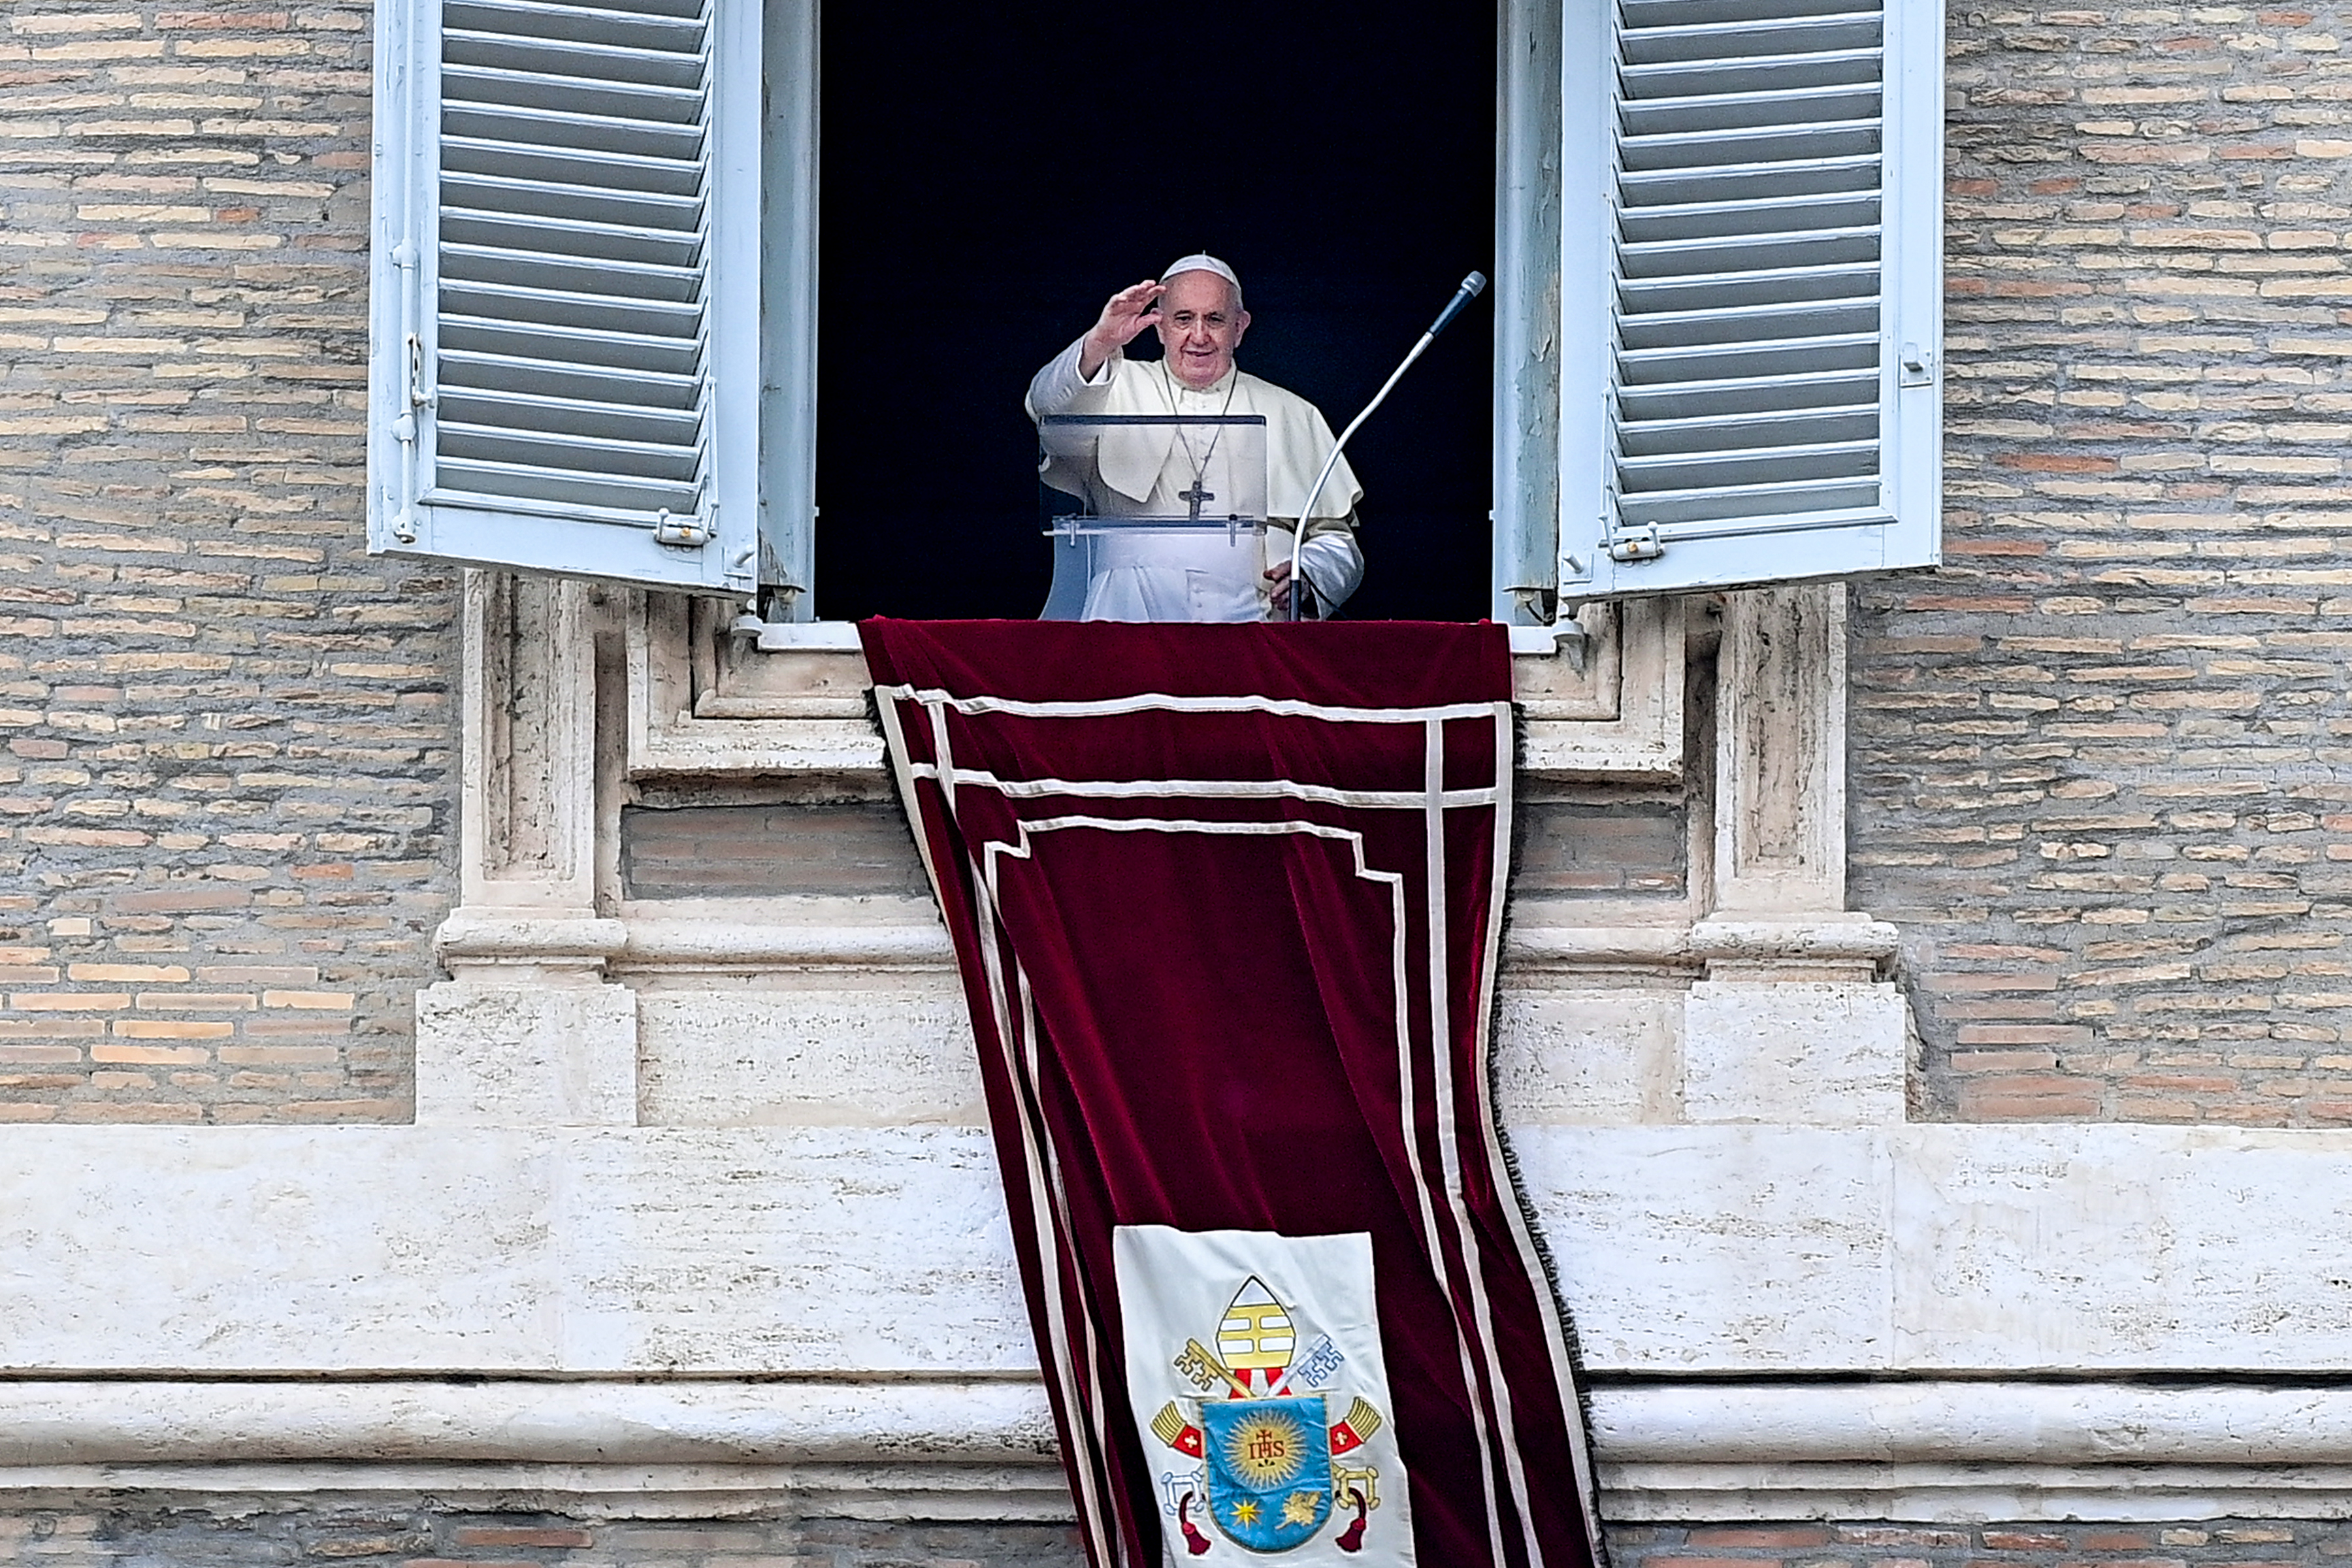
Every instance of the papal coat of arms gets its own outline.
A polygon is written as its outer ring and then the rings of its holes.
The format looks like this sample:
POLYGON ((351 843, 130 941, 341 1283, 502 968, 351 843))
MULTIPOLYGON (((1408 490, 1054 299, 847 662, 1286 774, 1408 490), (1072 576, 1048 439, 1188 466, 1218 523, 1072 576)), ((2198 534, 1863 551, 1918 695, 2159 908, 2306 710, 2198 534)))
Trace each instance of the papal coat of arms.
POLYGON ((1287 1553, 1314 1541, 1339 1510, 1349 1520, 1330 1542, 1340 1552, 1360 1552, 1379 1499, 1379 1469, 1362 1462, 1360 1451, 1385 1423, 1376 1406, 1343 1387, 1348 1356, 1325 1334, 1301 1352, 1297 1313, 1254 1274, 1237 1289, 1214 1329, 1214 1350, 1194 1336, 1175 1352, 1170 1364, 1199 1394, 1166 1403, 1150 1422, 1151 1432, 1166 1447, 1201 1463, 1190 1477, 1169 1476, 1169 1489, 1196 1479, 1175 1501, 1175 1521, 1190 1555, 1205 1555, 1214 1544, 1195 1521, 1195 1507, 1225 1540, 1253 1554, 1287 1553))

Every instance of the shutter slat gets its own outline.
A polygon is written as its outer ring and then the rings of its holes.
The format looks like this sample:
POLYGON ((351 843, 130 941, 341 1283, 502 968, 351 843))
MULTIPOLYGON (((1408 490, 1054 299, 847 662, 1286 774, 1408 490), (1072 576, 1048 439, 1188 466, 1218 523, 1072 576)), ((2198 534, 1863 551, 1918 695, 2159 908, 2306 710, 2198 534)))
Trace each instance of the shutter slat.
POLYGON ((629 226, 669 227, 688 232, 698 223, 699 203, 697 197, 587 185, 563 184, 455 170, 444 173, 444 198, 459 208, 480 207, 629 226))
POLYGON ((448 66, 592 81, 601 83, 626 82, 632 89, 657 87, 698 94, 703 75, 702 62, 696 54, 667 50, 603 46, 572 40, 493 34, 463 29, 445 30, 445 58, 448 66))
POLYGON ((1637 27, 1628 35, 1627 60, 1639 64, 1696 63, 1713 64, 1765 58, 1790 58, 1832 53, 1875 53, 1880 22, 1875 10, 1808 17, 1753 19, 1733 24, 1715 23, 1637 27))
POLYGON ((1733 453, 1757 448, 1757 437, 1768 437, 1773 449, 1875 440, 1876 405, 1874 397, 1866 404, 1824 408, 1675 418, 1647 423, 1628 444, 1628 458, 1634 460, 1663 454, 1701 455, 1712 452, 1733 453))
POLYGON ((1617 516, 1624 526, 1843 510, 1874 500, 1881 453, 1883 17, 1878 6, 1768 0, 1733 6, 1699 0, 1630 0, 1620 8, 1614 264, 1617 313, 1611 437, 1617 516))
POLYGON ((577 38, 588 42, 635 47, 667 47, 690 52, 699 47, 699 24, 690 6, 681 15, 648 14, 649 9, 621 10, 588 5, 539 4, 531 0, 444 0, 444 25, 523 36, 577 38))
POLYGON ((1701 96, 1759 90, 1769 87, 1785 89, 1843 85, 1877 79, 1882 60, 1877 50, 1851 50, 1761 58, 1624 67, 1620 73, 1629 88, 1647 89, 1641 96, 1701 96))
POLYGON ((515 428, 671 445, 690 445, 698 433, 698 417, 693 408, 657 408, 640 404, 522 393, 444 383, 438 400, 443 418, 476 425, 510 426, 515 428))
POLYGON ((450 350, 501 353, 519 358, 536 358, 621 370, 686 375, 698 374, 700 357, 698 342, 551 324, 449 315, 442 322, 442 343, 450 350))
MULTIPOLYGON (((441 426, 444 458, 542 465, 550 474, 562 471, 563 462, 581 457, 584 443, 574 434, 537 430, 510 425, 486 426, 446 419, 441 426)), ((572 470, 585 474, 669 481, 690 490, 700 456, 698 447, 658 441, 598 438, 593 443, 594 465, 572 470)))
POLYGON ((530 110, 569 110, 600 118, 621 120, 644 119, 680 125, 697 124, 704 108, 703 93, 660 85, 566 76, 449 62, 443 67, 444 91, 451 104, 478 108, 509 107, 530 110))
POLYGON ((625 290, 629 298, 692 303, 698 292, 699 279, 693 268, 585 258, 545 251, 445 243, 443 253, 454 275, 469 281, 560 288, 577 292, 592 291, 574 285, 598 282, 625 290))
POLYGON ((692 408, 699 384, 696 375, 639 369, 621 370, 517 355, 445 348, 441 356, 442 389, 445 397, 454 387, 579 398, 599 404, 638 406, 653 412, 692 408))
POLYGON ((691 147, 683 157, 658 158, 644 152, 558 148, 479 137, 445 137, 445 167, 450 171, 592 189, 610 188, 693 198, 698 194, 702 168, 691 147))
POLYGON ((445 308, 455 313, 516 323, 572 329, 592 320, 604 323, 604 330, 691 344, 698 331, 701 316, 698 300, 682 303, 635 299, 617 294, 590 294, 478 283, 445 276, 442 296, 445 308))
POLYGON ((505 136, 522 145, 562 147, 691 160, 698 155, 703 133, 699 124, 533 109, 519 106, 452 103, 445 110, 443 128, 445 142, 460 137, 505 136))
POLYGON ((636 226, 601 224, 575 218, 450 207, 439 212, 444 244, 562 254, 569 258, 591 262, 607 258, 617 265, 657 265, 695 272, 701 238, 698 233, 657 230, 636 226))
POLYGON ((1740 309, 1663 312, 1625 322, 1620 329, 1621 341, 1628 350, 1694 348, 1820 334, 1825 326, 1836 333, 1876 335, 1879 314, 1878 300, 1871 298, 1827 303, 1807 302, 1740 309))
POLYGON ((1876 225, 1853 229, 1824 228, 1810 231, 1760 235, 1738 233, 1650 242, 1620 242, 1621 268, 1629 282, 1642 282, 1662 278, 1720 275, 1727 261, 1748 261, 1772 269, 1876 262, 1880 249, 1880 233, 1876 225))
POLYGON ((1619 514, 1628 526, 1658 526, 1738 520, 1747 525, 1742 531, 1764 531, 1770 527, 1793 531, 1819 526, 1821 514, 1876 509, 1880 501, 1878 479, 1874 474, 1841 484, 1814 479, 1747 485, 1715 485, 1687 489, 1663 489, 1627 499, 1619 514))
POLYGON ((530 464, 479 459, 465 455, 444 455, 437 460, 438 484, 424 499, 436 503, 506 508, 525 500, 543 503, 544 510, 561 515, 586 514, 596 520, 643 527, 662 510, 688 515, 698 510, 698 488, 635 479, 602 470, 566 470, 530 464))
POLYGON ((1856 227, 1875 225, 1881 213, 1875 190, 1742 201, 1666 204, 1621 215, 1621 232, 1633 241, 1752 233, 1759 235, 1820 226, 1856 227))
POLYGON ((1826 302, 1865 297, 1873 293, 1878 269, 1874 263, 1851 266, 1718 273, 1690 278, 1621 281, 1617 289, 1627 311, 1635 315, 1703 308, 1708 305, 1731 307, 1810 300, 1826 302))
MULTIPOLYGON (((1714 24, 1736 24, 1754 19, 1758 7, 1754 0, 1619 0, 1620 8, 1629 26, 1647 27, 1714 24)), ((1830 16, 1853 11, 1853 0, 1779 0, 1771 8, 1774 14, 1784 16, 1830 16)))
MULTIPOLYGON (((1666 384, 1876 367, 1879 342, 1875 333, 1857 333, 1792 340, 1778 340, 1709 346, 1703 349, 1628 350, 1620 354, 1622 382, 1659 390, 1666 384)), ((1627 416, 1620 420, 1626 427, 1639 424, 1640 420, 1627 416)))
POLYGON ((1726 378, 1713 381, 1683 382, 1654 389, 1629 385, 1619 389, 1620 401, 1632 409, 1675 410, 1653 414, 1658 418, 1719 414, 1769 415, 1778 410, 1847 405, 1860 405, 1876 395, 1875 366, 1866 371, 1832 371, 1777 376, 1726 378))
POLYGON ((1628 137, 1646 134, 1652 126, 1665 121, 1685 132, 1730 127, 1751 127, 1794 123, 1833 123, 1854 120, 1876 121, 1879 94, 1875 81, 1789 90, 1770 90, 1685 97, 1661 97, 1622 104, 1621 116, 1628 137))
POLYGON ((1844 121, 1738 127, 1719 126, 1690 131, 1627 135, 1622 144, 1623 167, 1637 172, 1704 166, 1716 173, 1727 165, 1807 163, 1841 155, 1860 161, 1875 159, 1881 132, 1874 121, 1844 121))

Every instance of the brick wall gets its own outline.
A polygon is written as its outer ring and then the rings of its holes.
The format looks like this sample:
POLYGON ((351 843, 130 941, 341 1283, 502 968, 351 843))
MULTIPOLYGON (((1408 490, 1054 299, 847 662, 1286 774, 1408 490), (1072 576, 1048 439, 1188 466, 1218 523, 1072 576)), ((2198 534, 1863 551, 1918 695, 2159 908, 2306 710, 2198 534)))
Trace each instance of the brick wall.
POLYGON ((929 889, 904 814, 895 801, 738 804, 623 808, 620 820, 620 858, 624 893, 634 900, 771 896, 786 891, 835 896, 887 895, 929 898, 929 889))
POLYGON ((2352 1555, 2352 1526, 2343 1521, 2219 1520, 2176 1523, 1998 1523, 1941 1527, 1881 1523, 1675 1526, 1621 1526, 1609 1532, 1613 1568, 2324 1568, 2352 1555))
POLYGON ((1852 889, 1855 904, 1903 923, 1906 974, 1920 1014, 1931 1113, 1967 1120, 2105 1119, 2329 1126, 2352 1121, 2352 710, 2344 662, 2352 646, 2352 489, 2346 448, 2352 433, 2352 8, 2017 6, 1993 11, 1954 6, 1949 16, 1947 569, 1858 589, 1853 690, 1852 889))
MULTIPOLYGON (((353 1568, 1079 1568, 1085 1557, 1069 1526, 820 1521, 626 1521, 444 1511, 425 1507, 218 1511, 119 1507, 0 1514, 0 1568, 121 1568, 163 1563, 181 1568, 279 1568, 331 1563, 353 1568)), ((2165 1524, 2044 1523, 1930 1526, 1883 1523, 1612 1526, 1607 1532, 1612 1568, 2335 1568, 2352 1554, 2352 1522, 2222 1520, 2165 1524)))
POLYGON ((0 1568, 297 1568, 306 1564, 342 1568, 1083 1568, 1084 1554, 1070 1526, 1006 1524, 886 1523, 847 1521, 584 1521, 543 1515, 455 1513, 420 1507, 388 1509, 305 1508, 264 1512, 125 1508, 0 1514, 0 1568))
POLYGON ((426 942, 451 889, 453 593, 449 575, 365 557, 362 489, 370 5, 361 0, 272 9, 23 0, 0 5, 0 1121, 404 1120, 409 1111, 411 996, 432 965, 426 942))

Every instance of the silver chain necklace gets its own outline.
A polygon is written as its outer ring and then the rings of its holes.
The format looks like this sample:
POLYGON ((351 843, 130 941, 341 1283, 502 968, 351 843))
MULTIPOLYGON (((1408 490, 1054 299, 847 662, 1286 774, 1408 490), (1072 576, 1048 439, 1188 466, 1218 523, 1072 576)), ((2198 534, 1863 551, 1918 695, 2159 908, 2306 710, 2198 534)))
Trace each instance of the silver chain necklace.
MULTIPOLYGON (((1223 433, 1224 423, 1238 384, 1238 369, 1228 371, 1228 386, 1218 424, 1205 452, 1195 454, 1189 434, 1181 423, 1175 426, 1176 435, 1183 446, 1188 462, 1192 468, 1192 484, 1188 489, 1178 492, 1178 499, 1188 501, 1190 521, 1201 521, 1202 503, 1215 499, 1215 494, 1205 489, 1205 473, 1223 433)), ((1164 355, 1160 361, 1163 392, 1171 416, 1182 418, 1164 355)))

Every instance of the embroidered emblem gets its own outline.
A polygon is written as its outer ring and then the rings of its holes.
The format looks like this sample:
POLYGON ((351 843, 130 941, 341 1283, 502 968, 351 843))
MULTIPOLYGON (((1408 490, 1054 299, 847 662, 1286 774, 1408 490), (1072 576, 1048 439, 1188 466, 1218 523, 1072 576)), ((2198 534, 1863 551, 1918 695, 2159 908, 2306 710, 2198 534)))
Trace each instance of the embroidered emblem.
POLYGON ((1237 1289, 1212 1335, 1215 1348, 1189 1337, 1168 1363, 1200 1396, 1168 1402, 1148 1423, 1153 1437, 1199 1466, 1160 1478, 1190 1556, 1205 1555, 1214 1544, 1192 1521, 1197 1509, 1227 1541, 1253 1554, 1282 1554, 1313 1541, 1340 1511, 1350 1521, 1332 1539, 1337 1549, 1350 1553, 1362 1550, 1370 1514, 1380 1506, 1377 1467, 1343 1462, 1385 1425, 1382 1414, 1360 1394, 1339 1387, 1349 1359, 1324 1335, 1299 1354, 1297 1313, 1254 1274, 1237 1289), (1349 1402, 1335 1420, 1333 1409, 1342 1396, 1349 1402))

